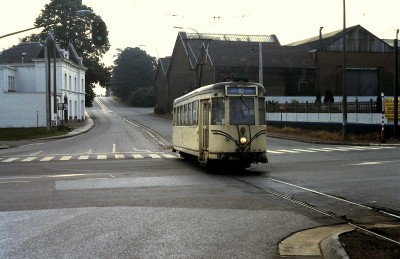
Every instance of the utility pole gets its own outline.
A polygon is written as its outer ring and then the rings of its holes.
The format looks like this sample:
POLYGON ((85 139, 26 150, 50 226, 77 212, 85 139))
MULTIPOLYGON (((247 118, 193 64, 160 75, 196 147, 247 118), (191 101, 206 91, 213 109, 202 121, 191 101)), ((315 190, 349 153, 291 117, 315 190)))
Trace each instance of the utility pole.
POLYGON ((342 80, 343 96, 342 107, 343 117, 342 134, 342 138, 345 140, 347 137, 347 95, 346 82, 347 84, 346 75, 346 66, 347 68, 346 59, 346 15, 345 0, 343 0, 343 65, 342 80))
POLYGON ((399 78, 398 71, 398 38, 399 30, 397 30, 396 33, 396 37, 394 41, 394 137, 397 138, 398 136, 398 76, 399 78))
MULTIPOLYGON (((50 74, 51 74, 50 70, 51 64, 50 66, 51 60, 50 58, 52 55, 53 59, 53 119, 55 123, 57 120, 58 105, 57 102, 57 94, 56 73, 56 44, 54 36, 50 33, 48 33, 47 38, 47 44, 48 60, 49 76, 48 74, 49 80, 49 85, 51 85, 51 78, 50 74)), ((50 92, 51 91, 51 87, 49 87, 50 92)), ((51 108, 50 110, 50 115, 51 113, 51 108)))
POLYGON ((264 84, 263 75, 263 60, 262 51, 263 53, 262 47, 262 43, 260 40, 259 45, 259 83, 263 85, 264 84))

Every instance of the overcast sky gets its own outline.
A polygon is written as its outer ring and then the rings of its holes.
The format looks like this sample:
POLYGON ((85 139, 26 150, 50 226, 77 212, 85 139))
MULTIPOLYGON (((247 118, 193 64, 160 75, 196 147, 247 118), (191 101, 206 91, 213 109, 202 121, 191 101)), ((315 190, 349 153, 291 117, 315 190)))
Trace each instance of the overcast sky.
MULTIPOLYGON (((282 45, 318 35, 320 26, 324 27, 323 34, 343 28, 343 0, 249 0, 243 1, 221 0, 203 0, 199 1, 185 0, 115 0, 111 1, 97 0, 83 0, 83 4, 91 7, 97 15, 101 16, 108 26, 111 48, 104 60, 107 65, 113 64, 113 56, 117 48, 136 47, 140 45, 147 45, 143 49, 151 55, 162 57, 171 55, 178 31, 174 26, 191 28, 201 33, 221 33, 232 34, 263 35, 276 34, 282 45)), ((346 7, 347 27, 359 24, 380 38, 389 39, 395 39, 396 31, 400 26, 400 0, 346 0, 346 7)), ((16 31, 32 27, 35 19, 50 0, 15 0, 2 3, 2 11, 0 17, 0 36, 16 31)), ((28 35, 33 32, 29 32, 14 36, 0 39, 0 51, 18 43, 18 38, 28 35)), ((195 32, 190 29, 183 29, 188 32, 195 32)))

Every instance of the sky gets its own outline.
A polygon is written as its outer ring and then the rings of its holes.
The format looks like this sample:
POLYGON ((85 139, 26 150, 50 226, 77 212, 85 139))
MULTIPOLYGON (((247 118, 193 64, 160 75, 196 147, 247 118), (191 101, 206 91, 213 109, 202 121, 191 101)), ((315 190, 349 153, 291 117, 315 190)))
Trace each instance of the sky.
MULTIPOLYGON (((95 13, 101 16, 107 25, 109 32, 110 51, 103 58, 105 65, 112 65, 117 49, 123 49, 127 47, 139 47, 152 56, 159 58, 171 55, 179 31, 207 33, 258 35, 268 35, 275 34, 282 45, 320 35, 319 34, 320 27, 324 27, 322 33, 332 32, 343 28, 343 0, 248 0, 244 1, 220 0, 115 0, 111 1, 95 0, 82 0, 83 4, 92 8, 95 13), (184 27, 179 29, 173 27, 184 27)), ((396 35, 396 30, 400 28, 400 0, 346 0, 346 27, 360 25, 378 37, 384 39, 394 39, 396 35)), ((51 0, 14 0, 3 3, 0 18, 0 36, 32 27, 35 19, 51 0)), ((36 30, 0 39, 0 51, 11 47, 19 42, 19 38, 29 35, 36 30)))

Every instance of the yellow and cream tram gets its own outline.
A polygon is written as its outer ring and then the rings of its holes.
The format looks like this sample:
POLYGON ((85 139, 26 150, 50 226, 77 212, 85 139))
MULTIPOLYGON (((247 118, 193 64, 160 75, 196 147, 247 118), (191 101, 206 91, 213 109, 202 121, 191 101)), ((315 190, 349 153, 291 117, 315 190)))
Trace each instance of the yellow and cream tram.
POLYGON ((199 88, 174 100, 173 107, 173 151, 178 153, 185 158, 196 158, 201 163, 207 165, 213 165, 219 162, 227 162, 232 165, 244 168, 249 166, 253 163, 267 163, 266 148, 266 132, 265 109, 265 88, 261 84, 249 82, 222 82, 199 88))

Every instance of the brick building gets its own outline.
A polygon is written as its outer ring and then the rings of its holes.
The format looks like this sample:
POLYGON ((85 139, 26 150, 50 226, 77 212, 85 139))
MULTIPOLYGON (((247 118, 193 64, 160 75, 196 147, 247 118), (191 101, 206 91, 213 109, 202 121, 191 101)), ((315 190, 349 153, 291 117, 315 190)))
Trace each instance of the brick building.
MULTIPOLYGON (((262 82, 266 88, 268 96, 298 97, 303 96, 313 97, 320 96, 326 96, 329 91, 331 95, 342 96, 343 52, 343 31, 339 30, 282 46, 275 35, 238 35, 191 33, 179 32, 175 44, 172 55, 165 60, 160 60, 155 79, 156 99, 155 97, 156 112, 170 112, 173 100, 187 92, 204 85, 228 80, 231 76, 245 78, 251 81, 259 82, 259 68, 262 67, 262 82)), ((361 26, 357 25, 346 29, 346 87, 348 96, 366 96, 371 97, 378 96, 382 91, 387 95, 393 95, 394 67, 393 47, 388 43, 372 34, 361 26)))

